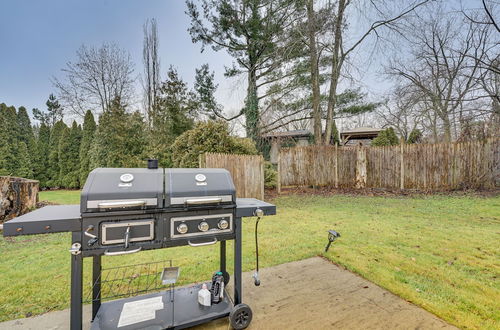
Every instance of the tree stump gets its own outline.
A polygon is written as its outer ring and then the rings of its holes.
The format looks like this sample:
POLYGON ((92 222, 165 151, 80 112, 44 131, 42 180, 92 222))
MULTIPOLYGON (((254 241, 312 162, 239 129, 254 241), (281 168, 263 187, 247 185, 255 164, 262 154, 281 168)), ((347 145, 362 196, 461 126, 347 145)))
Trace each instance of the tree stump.
POLYGON ((0 176, 0 223, 26 213, 35 208, 38 201, 39 182, 35 180, 31 180, 22 178, 6 176, 0 176))
POLYGON ((367 161, 366 150, 363 146, 359 146, 357 147, 356 164, 356 183, 355 185, 357 189, 361 189, 366 187, 367 177, 367 161))

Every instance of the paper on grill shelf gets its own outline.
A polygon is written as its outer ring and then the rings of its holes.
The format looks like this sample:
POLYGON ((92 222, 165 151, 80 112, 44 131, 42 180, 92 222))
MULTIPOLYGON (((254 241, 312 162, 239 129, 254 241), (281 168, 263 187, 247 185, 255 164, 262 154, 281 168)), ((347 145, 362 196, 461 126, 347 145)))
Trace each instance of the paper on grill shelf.
POLYGON ((161 296, 158 297, 150 298, 125 303, 123 306, 122 311, 119 318, 118 327, 121 327, 153 319, 155 319, 156 315, 156 311, 164 308, 163 300, 161 296))

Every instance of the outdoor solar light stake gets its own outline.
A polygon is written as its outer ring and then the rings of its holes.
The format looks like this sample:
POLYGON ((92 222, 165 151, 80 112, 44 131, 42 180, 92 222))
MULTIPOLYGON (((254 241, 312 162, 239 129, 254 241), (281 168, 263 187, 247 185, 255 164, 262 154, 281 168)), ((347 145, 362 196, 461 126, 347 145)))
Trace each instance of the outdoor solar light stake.
POLYGON ((325 248, 325 253, 329 250, 330 246, 337 238, 341 236, 340 233, 339 233, 334 230, 328 230, 328 242, 325 248))

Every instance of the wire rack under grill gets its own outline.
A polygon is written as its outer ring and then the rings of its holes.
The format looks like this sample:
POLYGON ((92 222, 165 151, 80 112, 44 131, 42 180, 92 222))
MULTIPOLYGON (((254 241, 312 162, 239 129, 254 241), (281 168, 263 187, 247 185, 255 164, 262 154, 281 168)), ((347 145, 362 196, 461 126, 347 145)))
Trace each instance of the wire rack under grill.
POLYGON ((96 281, 92 283, 90 292, 88 292, 85 302, 90 302, 100 296, 101 300, 108 300, 112 299, 132 296, 149 292, 159 291, 167 287, 174 288, 174 284, 163 285, 161 278, 163 270, 168 267, 172 267, 172 260, 155 262, 115 267, 102 269, 100 277, 96 281), (93 294, 95 288, 98 288, 100 281, 100 290, 93 294))

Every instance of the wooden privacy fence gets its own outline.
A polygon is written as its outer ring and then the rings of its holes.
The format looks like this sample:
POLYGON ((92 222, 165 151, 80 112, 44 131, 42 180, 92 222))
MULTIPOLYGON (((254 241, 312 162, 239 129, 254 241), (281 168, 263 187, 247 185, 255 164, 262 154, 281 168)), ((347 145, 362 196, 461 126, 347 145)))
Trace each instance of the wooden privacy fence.
POLYGON ((237 197, 244 198, 257 198, 263 200, 264 198, 264 161, 262 156, 258 155, 241 155, 212 153, 206 153, 200 156, 200 168, 222 168, 226 169, 231 173, 236 189, 237 197))
POLYGON ((480 141, 457 143, 429 144, 415 144, 381 147, 355 147, 313 146, 289 148, 280 150, 278 165, 278 190, 283 186, 330 186, 350 188, 388 188, 430 190, 447 190, 471 188, 476 189, 492 188, 500 186, 500 139, 490 139, 485 141, 480 141))

